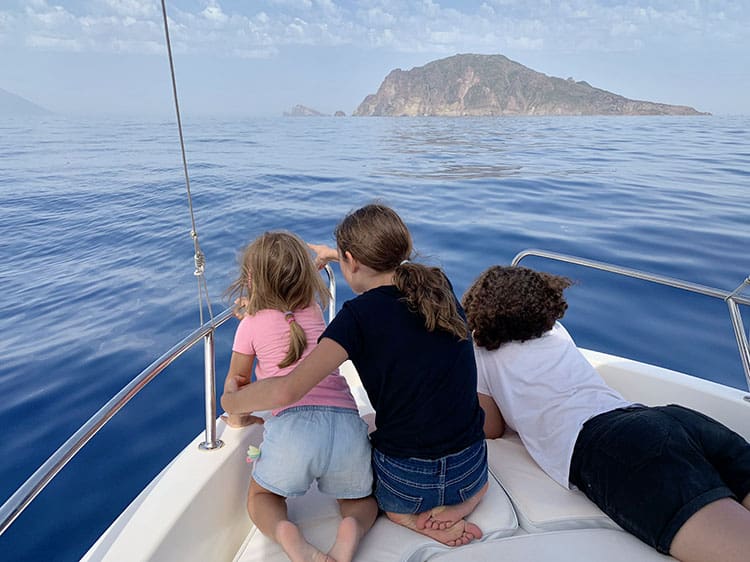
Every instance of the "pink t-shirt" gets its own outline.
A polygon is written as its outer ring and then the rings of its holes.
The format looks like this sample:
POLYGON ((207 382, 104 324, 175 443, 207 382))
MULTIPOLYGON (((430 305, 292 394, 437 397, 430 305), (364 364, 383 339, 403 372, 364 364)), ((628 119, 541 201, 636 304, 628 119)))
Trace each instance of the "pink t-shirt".
MULTIPOLYGON (((233 345, 233 351, 245 355, 254 355, 257 359, 255 373, 257 380, 289 374, 299 362, 280 369, 278 365, 288 353, 290 328, 282 312, 277 310, 265 309, 241 320, 236 332, 233 345)), ((311 405, 340 407, 357 410, 356 403, 352 396, 345 378, 336 370, 314 387, 298 402, 273 411, 273 416, 290 407, 311 405)), ((322 311, 316 303, 306 308, 294 311, 295 320, 305 332, 308 344, 299 361, 307 357, 317 344, 317 340, 325 328, 322 311)))

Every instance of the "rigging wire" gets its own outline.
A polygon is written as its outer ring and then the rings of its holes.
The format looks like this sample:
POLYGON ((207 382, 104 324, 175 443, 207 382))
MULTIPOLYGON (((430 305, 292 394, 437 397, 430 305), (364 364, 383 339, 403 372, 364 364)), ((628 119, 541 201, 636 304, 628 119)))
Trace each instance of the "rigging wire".
POLYGON ((166 0, 161 0, 163 20, 171 75, 173 95, 178 127, 185 181, 191 224, 191 230, 190 234, 194 245, 194 258, 195 268, 194 273, 198 282, 198 298, 200 321, 200 325, 203 325, 203 300, 204 294, 210 319, 213 321, 213 315, 205 275, 205 256, 200 248, 193 206, 185 147, 177 90, 175 74, 166 7, 166 0))

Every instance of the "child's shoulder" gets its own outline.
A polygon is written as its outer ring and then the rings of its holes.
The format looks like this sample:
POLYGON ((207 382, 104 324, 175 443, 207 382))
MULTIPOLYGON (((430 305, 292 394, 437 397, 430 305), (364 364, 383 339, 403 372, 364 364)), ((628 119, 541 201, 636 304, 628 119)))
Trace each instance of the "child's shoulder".
POLYGON ((282 311, 275 309, 262 309, 255 312, 254 314, 245 316, 242 321, 249 324, 263 324, 277 322, 287 322, 286 316, 290 312, 298 319, 315 319, 322 318, 322 309, 316 302, 303 308, 299 308, 293 311, 282 311))
POLYGON ((402 298, 403 295, 395 285, 381 285, 370 289, 356 296, 348 302, 367 302, 397 299, 402 298))

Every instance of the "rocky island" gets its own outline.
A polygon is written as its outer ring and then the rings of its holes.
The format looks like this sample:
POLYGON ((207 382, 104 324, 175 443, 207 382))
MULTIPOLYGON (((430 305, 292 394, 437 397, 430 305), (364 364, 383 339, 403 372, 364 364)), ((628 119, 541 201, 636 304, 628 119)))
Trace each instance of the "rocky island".
POLYGON ((366 97, 353 114, 357 116, 491 116, 514 115, 706 115, 691 107, 634 100, 592 86, 586 82, 547 76, 500 55, 460 54, 405 71, 398 69, 391 71, 382 83, 377 93, 366 97))
POLYGON ((289 112, 284 112, 283 115, 286 116, 292 116, 296 117, 301 116, 324 116, 324 114, 316 110, 306 106, 299 104, 294 106, 293 106, 289 112))

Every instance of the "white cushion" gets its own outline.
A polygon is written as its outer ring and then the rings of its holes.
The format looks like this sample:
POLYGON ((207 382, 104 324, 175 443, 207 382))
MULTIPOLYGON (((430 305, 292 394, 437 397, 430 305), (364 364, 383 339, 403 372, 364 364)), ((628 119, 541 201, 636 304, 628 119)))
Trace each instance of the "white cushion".
MULTIPOLYGON (((375 562, 386 561, 413 562, 425 560, 429 555, 451 549, 425 536, 393 523, 382 514, 376 521, 373 527, 363 539, 355 558, 359 562, 375 562)), ((340 518, 337 502, 332 497, 322 494, 314 486, 305 496, 288 499, 288 517, 298 525, 308 541, 323 552, 327 552, 333 544, 340 518)), ((478 506, 468 519, 480 527, 484 534, 483 541, 511 535, 518 529, 518 521, 508 498, 496 481, 490 476, 490 487, 478 506)), ((272 540, 262 535, 257 529, 253 528, 235 557, 235 562, 279 562, 288 560, 280 547, 272 540)))
POLYGON ((439 554, 430 560, 442 562, 499 562, 586 562, 660 562, 675 561, 672 557, 663 555, 626 532, 607 529, 583 529, 573 531, 561 531, 538 534, 520 535, 490 542, 474 543, 439 554))
POLYGON ((488 460, 491 472, 500 483, 510 498, 516 511, 521 527, 529 532, 590 528, 602 528, 619 529, 621 528, 604 513, 579 490, 570 490, 561 486, 549 477, 530 456, 515 432, 508 432, 504 437, 488 441, 488 460))

